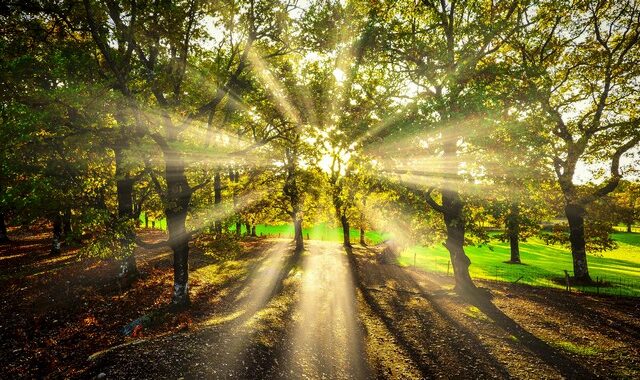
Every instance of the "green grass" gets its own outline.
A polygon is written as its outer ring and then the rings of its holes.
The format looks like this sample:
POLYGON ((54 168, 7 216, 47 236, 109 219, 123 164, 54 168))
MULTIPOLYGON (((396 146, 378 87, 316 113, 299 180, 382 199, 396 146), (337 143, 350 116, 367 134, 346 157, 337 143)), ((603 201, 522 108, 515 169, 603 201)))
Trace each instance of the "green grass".
POLYGON ((553 342, 552 345, 571 353, 584 356, 592 356, 600 353, 600 350, 592 347, 586 346, 582 346, 566 341, 559 341, 557 342, 553 342))
MULTIPOLYGON (((152 222, 155 222, 155 227, 156 229, 160 229, 166 231, 167 229, 166 218, 160 218, 156 219, 152 218, 149 218, 149 228, 152 228, 152 222)), ((141 226, 144 226, 145 220, 145 212, 141 212, 139 219, 141 223, 141 226)))
MULTIPOLYGON (((538 238, 532 238, 525 242, 521 242, 520 246, 522 265, 504 263, 510 259, 510 251, 508 242, 493 241, 488 245, 479 247, 469 246, 464 249, 472 261, 470 271, 473 278, 522 283, 531 285, 561 288, 565 270, 572 274, 572 258, 568 248, 546 244, 538 238)), ((640 296, 640 233, 621 232, 621 228, 611 235, 618 244, 618 248, 606 252, 590 254, 588 259, 590 274, 594 280, 598 279, 610 285, 601 287, 580 287, 584 291, 623 295, 640 296)), ((429 247, 417 246, 402 252, 398 262, 404 266, 415 266, 423 270, 452 275, 452 269, 449 263, 449 252, 441 245, 429 247)), ((304 239, 309 239, 342 242, 342 229, 323 223, 303 230, 304 239)), ((256 225, 256 234, 260 236, 293 238, 294 230, 292 224, 272 225, 256 225)), ((389 238, 389 234, 366 230, 365 237, 368 244, 378 244, 389 238)), ((351 228, 351 242, 359 242, 359 230, 351 228)), ((166 229, 166 219, 158 219, 155 228, 166 229)), ((241 233, 247 233, 244 224, 241 233)), ((231 226, 230 231, 235 230, 235 226, 231 226)), ((143 213, 140 220, 144 220, 143 213)))
MULTIPOLYGON (((341 242, 343 238, 342 235, 342 229, 337 227, 333 227, 325 223, 322 223, 309 228, 303 228, 303 235, 305 239, 332 241, 341 242)), ((256 226, 256 233, 258 236, 281 237, 289 237, 293 238, 294 232, 294 228, 292 224, 274 225, 267 225, 261 224, 256 226)), ((366 231, 365 236, 366 242, 370 244, 378 244, 389 238, 389 234, 382 233, 375 231, 366 231)), ((359 242, 360 232, 356 229, 350 229, 350 237, 352 242, 359 242)), ((245 226, 242 226, 242 234, 246 233, 245 226)), ((235 231, 235 226, 230 229, 235 231)))
MULTIPOLYGON (((472 263, 470 269, 473 278, 523 283, 540 286, 563 287, 554 282, 553 278, 562 279, 565 270, 572 274, 572 256, 567 248, 546 244, 538 238, 532 238, 520 245, 522 265, 504 263, 510 259, 510 251, 508 242, 494 241, 487 246, 477 247, 473 246, 464 248, 472 263)), ((616 286, 602 287, 599 292, 626 295, 640 295, 640 234, 636 233, 617 232, 611 235, 618 244, 618 248, 610 251, 589 255, 588 259, 590 274, 594 280, 598 279, 616 286)), ((424 270, 442 273, 452 273, 449 263, 449 254, 443 245, 431 247, 413 247, 403 252, 399 259, 400 264, 406 266, 415 266, 424 270)), ((597 292, 597 287, 587 287, 581 290, 597 292)))
MULTIPOLYGON (((311 227, 303 228, 303 234, 305 239, 332 241, 342 242, 342 229, 338 227, 332 227, 326 223, 322 223, 311 227)), ((269 225, 261 224, 256 226, 256 236, 281 237, 289 237, 293 238, 294 232, 294 228, 292 224, 269 225)), ((365 241, 369 244, 378 244, 389 238, 391 234, 375 231, 365 231, 365 241)), ((152 225, 152 221, 155 221, 155 229, 167 230, 166 218, 156 219, 149 218, 149 229, 152 225)), ((351 228, 350 231, 350 237, 352 242, 359 241, 360 234, 359 230, 351 228)), ((246 226, 242 223, 241 230, 242 235, 246 233, 246 226)), ((144 226, 144 211, 140 216, 141 225, 144 226)), ((235 231, 235 225, 232 224, 229 228, 230 231, 235 231)))

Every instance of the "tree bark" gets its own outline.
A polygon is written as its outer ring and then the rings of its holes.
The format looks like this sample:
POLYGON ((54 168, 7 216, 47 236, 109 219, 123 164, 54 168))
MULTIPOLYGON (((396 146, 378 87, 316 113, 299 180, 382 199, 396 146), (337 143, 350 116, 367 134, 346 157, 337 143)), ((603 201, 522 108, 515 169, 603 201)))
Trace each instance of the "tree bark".
POLYGON ((574 279, 577 283, 591 283, 591 279, 588 270, 586 251, 586 247, 584 227, 584 221, 585 209, 582 205, 569 203, 565 208, 565 212, 568 220, 570 231, 570 236, 571 250, 573 259, 574 279))
POLYGON ((167 227, 169 235, 169 245, 173 251, 174 285, 173 289, 172 304, 177 307, 183 307, 189 305, 188 278, 188 260, 189 248, 188 244, 190 236, 187 232, 186 227, 186 219, 192 191, 188 184, 184 169, 185 167, 183 160, 179 153, 169 149, 165 149, 164 153, 165 157, 165 166, 167 189, 167 205, 165 212, 167 219, 167 227))
POLYGON ((66 209, 63 215, 63 235, 68 237, 73 231, 71 219, 71 211, 70 209, 66 209))
POLYGON ((148 212, 145 212, 144 220, 145 224, 145 228, 148 229, 149 227, 149 221, 148 212))
MULTIPOLYGON (((220 205, 222 196, 221 195, 222 186, 221 185, 221 177, 219 172, 216 172, 214 176, 214 203, 217 207, 220 205)), ((220 220, 214 220, 214 230, 217 235, 222 235, 222 224, 220 220)))
POLYGON ((246 222, 248 223, 245 223, 246 233, 245 233, 247 237, 251 235, 251 231, 252 227, 250 223, 246 222))
POLYGON ((519 205, 516 203, 512 203, 510 207, 510 211, 507 220, 507 233, 509 238, 510 246, 510 251, 511 255, 510 262, 520 264, 521 262, 519 247, 519 231, 520 227, 519 218, 519 205))
POLYGON ((343 231, 343 246, 346 247, 352 247, 350 241, 350 228, 348 220, 346 216, 347 215, 342 215, 340 219, 343 231))
POLYGON ((296 214, 293 218, 294 227, 294 231, 295 251, 298 253, 303 251, 304 249, 304 244, 302 226, 302 218, 300 217, 296 214))
POLYGON ((296 179, 296 173, 297 151, 294 149, 291 150, 287 149, 285 153, 287 161, 286 170, 287 175, 283 189, 283 193, 288 197, 291 206, 291 210, 289 213, 292 219, 294 226, 295 253, 301 253, 304 249, 304 244, 302 226, 302 222, 301 201, 296 179))
POLYGON ((455 282, 455 288, 460 291, 473 290, 475 287, 469 273, 470 260, 464 251, 464 245, 465 223, 463 212, 463 204, 457 191, 447 189, 442 191, 442 206, 443 214, 447 231, 447 237, 445 246, 450 253, 451 262, 453 267, 455 282))
POLYGON ((365 211, 367 204, 367 199, 368 195, 365 195, 362 200, 362 211, 360 217, 360 237, 359 242, 361 246, 366 246, 365 235, 365 224, 366 220, 365 215, 365 211))
POLYGON ((59 256, 61 253, 61 248, 62 226, 62 217, 58 212, 53 219, 53 237, 52 246, 50 254, 53 256, 59 256))
POLYGON ((241 232, 242 224, 240 221, 236 221, 235 226, 236 231, 235 232, 237 236, 241 236, 241 232))
MULTIPOLYGON (((133 206, 133 190, 134 180, 124 171, 122 159, 122 151, 114 149, 116 166, 116 188, 118 207, 118 217, 121 223, 128 223, 132 221, 134 213, 133 206)), ((120 261, 120 271, 117 277, 129 281, 137 277, 139 273, 133 249, 135 238, 135 231, 131 230, 120 241, 121 245, 125 248, 120 261)))
POLYGON ((256 237, 256 227, 254 224, 251 229, 251 235, 252 237, 256 237))
POLYGON ((8 243, 11 241, 8 237, 7 231, 7 227, 5 221, 4 213, 0 212, 0 244, 4 243, 8 243))
POLYGON ((627 232, 630 233, 632 232, 632 223, 628 223, 627 226, 627 232))

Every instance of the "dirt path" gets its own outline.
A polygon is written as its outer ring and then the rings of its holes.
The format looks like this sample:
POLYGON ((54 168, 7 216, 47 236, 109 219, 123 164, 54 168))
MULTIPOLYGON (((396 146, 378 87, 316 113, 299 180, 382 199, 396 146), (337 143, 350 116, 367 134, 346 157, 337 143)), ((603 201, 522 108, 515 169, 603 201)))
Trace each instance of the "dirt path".
POLYGON ((286 363, 293 373, 305 378, 365 378, 370 375, 367 362, 364 357, 363 332, 359 322, 355 288, 348 261, 343 249, 334 243, 314 241, 307 244, 307 252, 302 261, 302 275, 299 293, 299 297, 292 334, 288 337, 290 346, 286 363))
POLYGON ((156 374, 164 377, 213 378, 368 378, 370 374, 364 353, 362 331, 358 320, 355 290, 348 262, 343 250, 334 243, 308 242, 306 251, 301 257, 294 256, 290 242, 277 241, 268 249, 264 259, 256 268, 244 288, 233 296, 228 309, 220 311, 194 328, 194 332, 167 336, 120 348, 101 355, 92 369, 93 374, 103 372, 117 378, 140 374, 141 370, 137 363, 145 363, 144 373, 150 376, 156 374))
MULTIPOLYGON (((65 252, 60 259, 46 259, 47 239, 40 236, 0 251, 4 285, 16 293, 3 301, 1 333, 10 339, 2 340, 3 364, 12 377, 90 378, 104 372, 108 378, 198 378, 353 379, 376 378, 404 379, 437 378, 459 379, 496 378, 639 378, 640 370, 640 305, 637 299, 599 298, 532 287, 478 282, 489 289, 492 297, 460 297, 451 290, 453 280, 378 262, 379 248, 354 248, 350 256, 336 243, 308 241, 303 255, 295 255, 290 240, 257 240, 242 242, 244 253, 235 259, 219 260, 194 247, 190 259, 193 306, 183 313, 165 315, 159 324, 144 330, 142 336, 126 339, 120 332, 123 325, 166 304, 170 296, 171 256, 166 249, 138 251, 138 257, 143 276, 129 290, 121 290, 112 281, 117 266, 93 260, 75 260, 73 251, 65 252), (100 352, 88 360, 90 353, 100 352)), ((146 234, 148 242, 165 238, 159 231, 146 234)))

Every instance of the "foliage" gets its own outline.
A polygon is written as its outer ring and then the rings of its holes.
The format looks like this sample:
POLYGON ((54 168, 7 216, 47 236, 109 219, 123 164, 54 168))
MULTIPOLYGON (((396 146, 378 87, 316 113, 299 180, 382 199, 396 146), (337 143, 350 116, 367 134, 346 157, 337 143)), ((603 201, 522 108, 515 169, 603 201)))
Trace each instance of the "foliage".
POLYGON ((226 235, 222 237, 216 237, 215 234, 202 233, 197 236, 194 241, 194 245, 203 251, 205 255, 210 255, 221 261, 232 260, 236 259, 242 251, 242 247, 238 242, 234 235, 226 235))
POLYGON ((136 247, 134 239, 136 223, 131 220, 125 220, 109 219, 102 225, 100 229, 94 232, 94 238, 90 240, 87 244, 82 247, 81 251, 81 255, 85 257, 111 258, 120 259, 132 255, 136 247))

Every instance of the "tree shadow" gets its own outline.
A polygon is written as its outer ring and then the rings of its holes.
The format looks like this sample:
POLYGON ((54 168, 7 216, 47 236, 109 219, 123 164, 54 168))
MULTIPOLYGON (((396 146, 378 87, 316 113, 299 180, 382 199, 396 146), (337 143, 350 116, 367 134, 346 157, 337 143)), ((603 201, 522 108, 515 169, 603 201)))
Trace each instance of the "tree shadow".
MULTIPOLYGON (((417 368, 423 378, 432 378, 438 375, 434 368, 442 369, 443 366, 450 365, 452 357, 443 358, 427 346, 423 351, 413 343, 404 331, 396 325, 398 321, 390 315, 403 315, 409 311, 405 306, 412 293, 425 299, 429 302, 429 306, 435 310, 454 331, 463 333, 472 343, 474 353, 477 359, 484 360, 486 365, 484 371, 493 375, 498 374, 503 378, 508 378, 509 374, 502 364, 495 360, 483 346, 480 341, 446 313, 427 295, 420 290, 417 294, 408 290, 403 297, 401 291, 397 291, 393 299, 393 313, 387 313, 372 293, 373 289, 367 287, 360 275, 360 266, 351 249, 347 251, 354 280, 365 301, 374 313, 383 323, 386 329, 390 332, 401 347, 408 355, 417 368), (427 362, 424 355, 428 358, 427 362)), ((421 289, 414 279, 399 268, 395 271, 384 271, 383 275, 388 280, 400 282, 413 289, 421 289)), ((437 328, 428 316, 422 315, 419 310, 414 310, 415 315, 421 323, 420 329, 424 331, 427 324, 431 331, 437 328)), ((467 372, 465 376, 476 377, 478 368, 471 369, 461 365, 456 369, 467 372)), ((461 342, 448 342, 452 344, 461 342)), ((372 264, 368 265, 382 265, 380 264, 372 264)))
MULTIPOLYGON (((476 292, 461 295, 462 299, 475 306, 505 331, 511 335, 515 336, 524 347, 535 354, 543 361, 551 367, 559 371, 561 375, 567 378, 577 378, 584 379, 597 377, 582 365, 529 332, 505 314, 491 302, 490 298, 481 289, 476 292)), ((398 266, 399 271, 393 272, 397 279, 413 289, 417 289, 418 294, 427 300, 432 308, 457 331, 463 332, 474 344, 476 350, 481 350, 483 356, 488 358, 492 355, 483 347, 482 343, 473 332, 452 317, 438 302, 437 297, 442 299, 443 295, 433 295, 425 291, 424 287, 415 280, 416 279, 398 266)), ((493 357, 490 362, 506 377, 510 377, 507 370, 493 357)), ((578 310, 575 315, 581 315, 578 310)), ((403 334, 396 329, 396 333, 403 334)))
MULTIPOLYGON (((582 316, 581 321, 587 322, 589 326, 606 326, 638 341, 640 341, 640 326, 631 324, 606 312, 607 307, 600 310, 584 306, 579 299, 573 299, 572 302, 567 302, 567 296, 557 297, 551 297, 541 294, 531 293, 527 296, 533 301, 540 304, 544 304, 560 310, 573 313, 582 316)), ((637 299, 629 299, 626 306, 631 310, 636 310, 637 299)), ((606 329, 600 331, 614 339, 618 338, 617 335, 606 329)), ((602 295, 602 302, 606 302, 606 298, 611 296, 602 295)), ((620 305, 622 299, 616 298, 616 305, 620 305)), ((632 311, 624 311, 630 313, 632 311)))
POLYGON ((514 336, 529 350, 535 354, 547 364, 560 372, 563 377, 575 379, 583 379, 596 378, 596 376, 579 363, 566 356, 564 353, 548 344, 529 332, 508 316, 492 303, 489 297, 481 292, 463 294, 463 298, 468 302, 475 306, 486 315, 494 321, 497 325, 510 334, 514 336))

